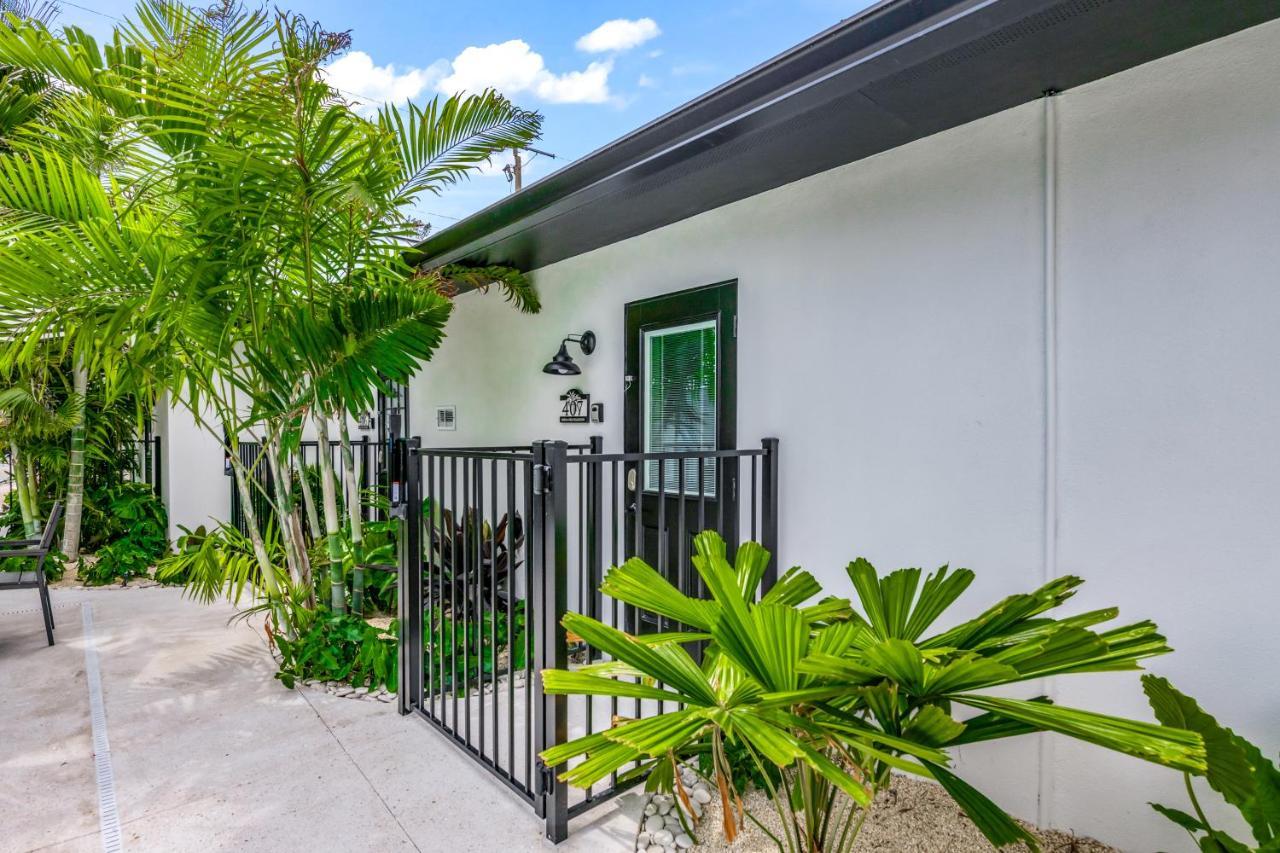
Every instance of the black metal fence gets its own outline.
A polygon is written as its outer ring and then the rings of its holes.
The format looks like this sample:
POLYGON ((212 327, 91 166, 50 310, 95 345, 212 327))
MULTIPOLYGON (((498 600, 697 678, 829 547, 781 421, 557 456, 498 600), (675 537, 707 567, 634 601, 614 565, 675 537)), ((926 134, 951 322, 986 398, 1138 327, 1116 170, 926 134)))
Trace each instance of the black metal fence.
MULTIPOLYGON (((263 523, 274 513, 275 482, 260 443, 253 441, 240 441, 237 448, 239 462, 250 474, 250 498, 255 516, 263 523)), ((363 493, 375 489, 385 495, 388 480, 386 446, 365 436, 351 442, 359 491, 363 493)), ((297 458, 302 470, 295 467, 291 473, 296 484, 301 476, 313 477, 319 461, 320 448, 318 440, 301 441, 297 458)), ((239 490, 233 486, 230 490, 230 523, 242 534, 248 535, 248 528, 239 490)), ((330 443, 330 460, 344 502, 353 498, 348 492, 342 473, 340 442, 334 441, 330 443)), ((365 503, 364 509, 367 520, 381 520, 380 509, 365 503)), ((318 484, 312 484, 313 497, 319 510, 320 492, 318 484)), ((311 534, 308 521, 304 512, 302 520, 304 528, 311 534)), ((226 474, 233 474, 228 466, 226 474)))
MULTIPOLYGON (((547 747, 608 727, 618 715, 641 717, 665 710, 658 702, 543 695, 538 673, 545 668, 565 669, 601 659, 602 653, 565 632, 560 620, 567 611, 582 612, 630 632, 664 631, 676 628, 603 595, 598 588, 608 567, 638 555, 690 595, 705 593, 691 563, 693 534, 715 528, 734 551, 741 537, 760 541, 776 554, 778 442, 769 438, 753 449, 670 453, 604 453, 599 437, 586 446, 546 441, 519 447, 425 449, 416 438, 396 445, 397 512, 406 520, 400 539, 401 713, 418 713, 530 804, 546 821, 548 838, 558 842, 568 836, 568 821, 619 792, 617 776, 585 792, 565 786, 554 778, 565 769, 544 767, 536 756, 547 747)), ((776 558, 765 577, 766 587, 776 578, 776 558)))
POLYGON ((151 487, 157 497, 163 498, 163 457, 161 451, 161 437, 157 435, 132 440, 132 461, 122 472, 122 476, 128 481, 145 483, 151 487))

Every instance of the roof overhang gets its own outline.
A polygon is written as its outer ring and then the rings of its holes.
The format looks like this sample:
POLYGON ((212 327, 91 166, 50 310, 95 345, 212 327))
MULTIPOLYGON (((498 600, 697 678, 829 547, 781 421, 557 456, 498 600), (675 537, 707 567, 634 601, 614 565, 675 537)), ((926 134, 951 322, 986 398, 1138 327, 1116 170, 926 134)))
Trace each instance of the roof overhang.
POLYGON ((849 163, 1041 97, 1045 92, 1066 90, 1280 16, 1278 0, 887 0, 423 241, 411 255, 414 262, 433 266, 455 262, 506 264, 529 271, 657 228, 734 201, 849 163))

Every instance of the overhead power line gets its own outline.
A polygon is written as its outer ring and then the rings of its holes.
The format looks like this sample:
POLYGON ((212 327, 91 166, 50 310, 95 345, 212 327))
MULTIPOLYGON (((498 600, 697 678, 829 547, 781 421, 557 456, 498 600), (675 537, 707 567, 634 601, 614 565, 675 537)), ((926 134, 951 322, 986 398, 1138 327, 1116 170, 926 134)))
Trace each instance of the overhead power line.
POLYGON ((512 183, 514 192, 519 192, 522 188, 523 181, 521 151, 527 151, 535 156, 530 157, 530 162, 539 155, 545 156, 555 160, 557 155, 530 147, 521 148, 517 147, 512 149, 513 155, 513 163, 503 167, 503 171, 508 181, 512 183))

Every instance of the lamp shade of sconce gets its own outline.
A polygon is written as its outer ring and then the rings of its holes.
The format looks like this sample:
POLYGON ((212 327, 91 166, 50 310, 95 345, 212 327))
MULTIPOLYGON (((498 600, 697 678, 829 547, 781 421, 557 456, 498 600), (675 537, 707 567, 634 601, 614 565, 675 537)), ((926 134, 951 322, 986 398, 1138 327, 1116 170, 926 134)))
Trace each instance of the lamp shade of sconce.
POLYGON ((569 335, 563 339, 557 352, 551 361, 544 366, 543 372, 547 374, 565 376, 581 374, 581 369, 570 355, 567 348, 568 342, 577 343, 584 355, 589 355, 595 350, 596 340, 593 331, 586 331, 580 335, 569 335))

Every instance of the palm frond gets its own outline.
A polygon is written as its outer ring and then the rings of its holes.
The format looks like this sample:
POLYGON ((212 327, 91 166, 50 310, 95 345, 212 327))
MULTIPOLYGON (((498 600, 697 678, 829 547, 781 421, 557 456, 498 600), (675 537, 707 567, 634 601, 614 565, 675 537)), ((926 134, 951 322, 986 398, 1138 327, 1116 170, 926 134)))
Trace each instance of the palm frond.
POLYGON ((408 103, 403 109, 387 106, 379 111, 379 126, 396 140, 401 166, 401 195, 423 192, 438 193, 487 162, 497 152, 515 147, 523 147, 539 137, 542 118, 538 113, 520 109, 492 89, 476 94, 459 93, 444 99, 437 97, 423 106, 408 103))
POLYGON ((486 292, 492 285, 500 288, 506 301, 522 313, 539 313, 541 305, 535 286, 526 274, 514 268, 503 266, 470 266, 459 264, 448 264, 435 271, 453 293, 466 288, 486 292))

